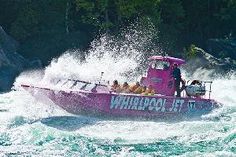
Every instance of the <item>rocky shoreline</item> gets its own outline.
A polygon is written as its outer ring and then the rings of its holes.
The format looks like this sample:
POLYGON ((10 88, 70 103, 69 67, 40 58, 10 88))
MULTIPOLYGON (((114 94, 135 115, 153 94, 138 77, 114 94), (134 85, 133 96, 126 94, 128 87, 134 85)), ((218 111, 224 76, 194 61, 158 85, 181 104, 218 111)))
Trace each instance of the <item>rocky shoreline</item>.
POLYGON ((21 72, 26 69, 38 68, 42 67, 41 61, 36 59, 36 60, 31 61, 27 59, 20 55, 17 51, 18 42, 16 41, 12 38, 5 32, 1 26, 0 27, 0 92, 4 92, 10 90, 14 81, 16 76, 21 72))
MULTIPOLYGON (((0 92, 4 92, 10 90, 15 79, 22 71, 32 69, 43 68, 42 63, 39 59, 31 60, 25 58, 17 52, 18 42, 16 41, 5 32, 0 25, 0 92)), ((200 48, 196 47, 194 48, 196 52, 196 57, 188 59, 188 66, 184 67, 187 71, 191 71, 193 72, 200 67, 207 69, 214 69, 217 74, 222 72, 226 73, 232 70, 236 70, 236 45, 234 40, 228 40, 228 42, 224 40, 215 40, 211 39, 208 44, 209 44, 207 52, 200 48)))

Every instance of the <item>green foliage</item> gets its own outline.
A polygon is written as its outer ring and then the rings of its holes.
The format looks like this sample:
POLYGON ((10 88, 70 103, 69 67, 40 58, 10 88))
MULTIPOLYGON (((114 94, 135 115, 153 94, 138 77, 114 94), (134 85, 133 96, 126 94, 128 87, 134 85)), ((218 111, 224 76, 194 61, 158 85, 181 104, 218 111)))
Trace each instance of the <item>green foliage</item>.
POLYGON ((187 48, 188 49, 184 48, 184 56, 189 59, 191 58, 195 58, 197 55, 197 50, 195 45, 193 44, 192 44, 187 48))
POLYGON ((83 0, 75 0, 76 4, 76 9, 78 12, 79 17, 81 18, 80 23, 86 24, 88 25, 92 25, 92 26, 97 28, 98 29, 108 29, 114 25, 111 23, 107 14, 108 14, 108 0, 93 1, 83 0))
POLYGON ((123 18, 127 19, 131 18, 135 15, 137 14, 137 10, 136 8, 138 7, 139 3, 135 2, 135 0, 125 1, 127 0, 118 0, 116 3, 117 7, 117 11, 120 17, 123 18))
POLYGON ((155 18, 159 19, 159 0, 151 0, 147 1, 139 0, 128 0, 130 1, 122 0, 118 0, 117 2, 116 0, 117 11, 118 17, 119 15, 120 20, 127 21, 132 21, 138 17, 148 16, 149 17, 153 19, 155 18))
POLYGON ((161 12, 161 20, 162 20, 160 24, 160 33, 162 40, 162 45, 164 45, 164 49, 167 51, 170 51, 174 49, 177 49, 178 45, 175 43, 179 43, 177 42, 180 41, 181 34, 184 29, 184 22, 185 14, 181 1, 179 0, 171 1, 173 0, 161 0, 160 4, 161 12))
POLYGON ((76 8, 77 13, 80 19, 79 24, 83 25, 83 24, 92 26, 93 27, 100 31, 103 30, 107 31, 121 26, 122 27, 128 25, 134 21, 137 20, 137 17, 141 17, 148 16, 153 19, 154 24, 155 23, 160 23, 158 22, 157 21, 159 16, 159 12, 158 5, 156 5, 160 2, 157 0, 144 1, 142 0, 132 0, 128 1, 124 0, 118 0, 113 2, 112 0, 91 1, 85 0, 75 0, 76 8))
POLYGON ((23 40, 27 38, 38 32, 39 16, 37 12, 30 7, 29 6, 27 7, 22 9, 16 19, 13 23, 11 29, 11 33, 15 38, 19 40, 23 40))
MULTIPOLYGON (((80 39, 88 42, 101 33, 112 33, 117 34, 124 28, 139 21, 144 27, 149 25, 149 20, 154 25, 158 34, 158 42, 161 41, 161 46, 164 51, 181 52, 183 48, 194 43, 201 47, 205 48, 206 41, 211 38, 223 38, 227 37, 236 38, 236 0, 145 0, 7 0, 0 0, 0 25, 23 45, 22 47, 31 47, 34 40, 36 46, 38 39, 46 40, 43 46, 47 47, 45 43, 53 44, 60 41, 51 42, 51 38, 56 38, 62 40, 59 36, 68 36, 65 34, 78 34, 83 33, 85 39, 80 39)), ((184 51, 187 52, 187 56, 191 57, 195 55, 193 45, 184 51)), ((71 47, 62 47, 63 44, 54 46, 59 50, 63 50, 71 47)), ((90 43, 86 43, 82 46, 86 47, 90 43)), ((44 53, 52 53, 45 49, 44 53)), ((72 39, 76 39, 75 35, 72 39)), ((76 40, 74 42, 80 42, 76 40)))

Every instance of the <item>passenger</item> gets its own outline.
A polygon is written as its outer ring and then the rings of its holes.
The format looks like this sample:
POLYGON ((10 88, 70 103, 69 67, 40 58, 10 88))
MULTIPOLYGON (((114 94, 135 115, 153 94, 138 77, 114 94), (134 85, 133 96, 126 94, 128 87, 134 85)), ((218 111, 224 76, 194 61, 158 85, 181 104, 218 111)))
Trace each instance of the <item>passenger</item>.
POLYGON ((146 91, 147 87, 145 86, 143 86, 143 90, 142 93, 144 93, 146 91))
POLYGON ((117 80, 114 80, 113 83, 112 87, 111 85, 111 90, 115 92, 121 92, 121 88, 117 80))
POLYGON ((155 94, 155 90, 153 89, 152 85, 149 85, 147 89, 146 89, 144 93, 141 94, 148 95, 154 95, 155 94))
POLYGON ((124 82, 124 83, 121 89, 121 92, 126 93, 130 93, 129 87, 130 88, 127 82, 124 82))
POLYGON ((138 94, 139 94, 143 93, 144 89, 145 88, 139 85, 138 88, 137 87, 133 93, 138 94))
POLYGON ((141 94, 144 95, 146 95, 145 92, 147 88, 146 86, 143 86, 143 89, 141 94))
POLYGON ((181 78, 181 74, 180 69, 179 69, 177 64, 175 63, 174 63, 172 75, 175 81, 175 87, 177 94, 177 95, 175 96, 180 97, 181 91, 180 87, 180 83, 182 79, 181 78))
POLYGON ((136 89, 140 86, 139 81, 138 83, 137 81, 135 85, 131 85, 129 89, 130 92, 133 93, 134 93, 136 89))
POLYGON ((201 85, 201 82, 198 80, 193 80, 191 83, 191 85, 201 85))

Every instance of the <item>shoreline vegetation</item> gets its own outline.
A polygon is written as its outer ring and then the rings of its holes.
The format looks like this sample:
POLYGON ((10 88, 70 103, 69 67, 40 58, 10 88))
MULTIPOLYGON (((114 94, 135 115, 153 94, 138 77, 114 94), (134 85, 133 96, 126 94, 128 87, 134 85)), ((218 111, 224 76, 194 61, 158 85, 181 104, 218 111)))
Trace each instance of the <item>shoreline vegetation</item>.
POLYGON ((39 58, 46 65, 54 57, 59 55, 69 49, 85 49, 89 48, 91 42, 100 35, 105 33, 113 35, 117 35, 124 29, 137 22, 145 28, 152 23, 154 27, 153 33, 155 33, 153 41, 159 48, 171 55, 194 57, 195 54, 186 50, 191 49, 191 45, 202 48, 213 55, 219 58, 225 58, 229 57, 236 60, 235 46, 236 14, 236 1, 218 0, 197 0, 193 1, 183 0, 151 0, 147 1, 143 0, 132 0, 128 1, 122 0, 102 0, 98 1, 84 0, 36 0, 14 0, 8 1, 4 0, 0 0, 1 7, 0 10, 0 24, 7 33, 19 43, 17 50, 20 54, 27 58, 39 58))
MULTIPOLYGON (((204 63, 208 67, 216 67, 228 71, 231 69, 236 69, 236 20, 236 1, 218 0, 197 0, 193 1, 185 0, 151 0, 147 1, 143 0, 101 0, 97 1, 87 0, 19 0, 0 0, 0 60, 2 60, 0 78, 0 92, 10 88, 16 76, 24 69, 31 68, 44 67, 48 65, 53 58, 58 57, 67 50, 74 50, 79 49, 82 53, 86 53, 91 47, 92 41, 100 39, 103 35, 113 38, 121 38, 116 41, 122 40, 127 33, 138 31, 148 32, 150 34, 140 33, 141 35, 149 37, 148 41, 153 44, 140 45, 147 55, 151 51, 159 53, 165 52, 169 55, 184 58, 191 61, 200 58, 199 62, 204 63)), ((193 64, 193 67, 197 65, 193 64)))

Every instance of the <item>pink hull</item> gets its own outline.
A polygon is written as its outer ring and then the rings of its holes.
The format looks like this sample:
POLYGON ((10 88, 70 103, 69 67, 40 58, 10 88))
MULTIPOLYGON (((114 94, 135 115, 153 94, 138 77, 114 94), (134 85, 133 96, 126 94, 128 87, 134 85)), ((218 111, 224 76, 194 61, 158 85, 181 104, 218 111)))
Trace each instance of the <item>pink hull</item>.
POLYGON ((214 109, 221 106, 215 101, 210 99, 195 98, 181 97, 181 98, 170 96, 163 96, 157 95, 151 96, 147 96, 135 94, 115 93, 100 93, 84 91, 62 91, 36 87, 22 85, 23 88, 28 91, 37 98, 40 94, 41 96, 45 96, 51 100, 57 105, 69 112, 75 114, 81 114, 85 113, 88 114, 108 116, 123 117, 143 117, 152 118, 156 117, 161 118, 161 117, 180 116, 186 116, 200 115, 208 113, 214 109))

